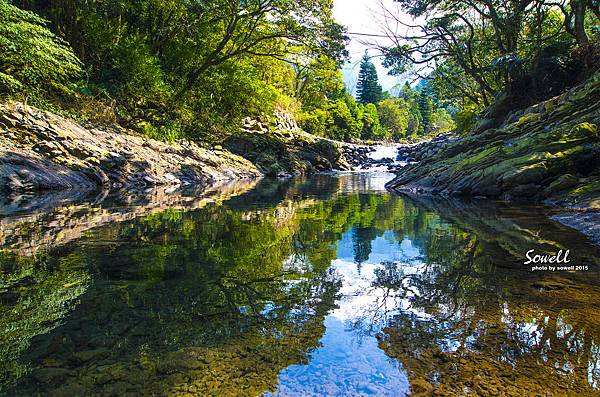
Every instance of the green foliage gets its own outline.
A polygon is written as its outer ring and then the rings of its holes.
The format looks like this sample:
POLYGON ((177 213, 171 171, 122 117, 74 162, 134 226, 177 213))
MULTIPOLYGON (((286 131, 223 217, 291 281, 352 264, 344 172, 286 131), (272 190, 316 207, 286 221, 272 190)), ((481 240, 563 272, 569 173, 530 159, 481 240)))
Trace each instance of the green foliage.
POLYGON ((324 109, 316 109, 310 112, 302 112, 299 121, 302 128, 306 131, 312 134, 319 136, 326 136, 327 125, 327 121, 329 118, 329 112, 324 109))
POLYGON ((350 140, 354 139, 373 140, 398 140, 426 135, 431 135, 448 132, 454 129, 455 125, 451 116, 444 106, 435 100, 437 94, 434 87, 427 82, 419 83, 419 90, 413 90, 407 83, 400 89, 399 98, 386 98, 375 103, 357 104, 353 97, 344 92, 337 95, 335 100, 329 101, 329 105, 325 105, 321 108, 302 113, 301 124, 306 131, 335 139, 350 140))
POLYGON ((262 73, 250 61, 232 62, 214 68, 212 72, 201 79, 200 84, 210 88, 210 90, 196 92, 195 102, 187 105, 195 116, 195 128, 189 133, 194 134, 200 134, 204 133, 210 135, 200 135, 201 139, 210 140, 211 136, 223 134, 228 129, 236 130, 242 118, 249 115, 263 116, 272 114, 275 106, 284 96, 276 87, 266 83, 261 78, 262 73))
MULTIPOLYGON (((246 116, 265 117, 278 105, 293 110, 302 105, 308 111, 329 106, 328 102, 344 90, 341 75, 337 69, 346 57, 344 28, 335 22, 332 16, 332 2, 328 0, 288 0, 235 2, 230 0, 216 0, 203 4, 173 0, 110 1, 67 0, 59 4, 34 0, 24 5, 50 21, 50 25, 68 41, 86 65, 88 80, 77 84, 82 97, 100 98, 115 109, 121 123, 139 130, 152 137, 170 140, 180 137, 203 140, 222 140, 231 131, 237 130, 242 118, 246 116)), ((17 9, 2 0, 2 19, 13 18, 12 14, 31 24, 35 21, 43 30, 42 19, 30 12, 17 9)), ((24 81, 0 68, 0 83, 14 91, 24 81)), ((25 24, 17 30, 3 24, 1 29, 14 35, 11 41, 39 32, 25 24)), ((47 74, 56 68, 39 67, 33 61, 25 60, 37 70, 44 70, 46 75, 36 76, 46 84, 52 82, 47 74)), ((59 80, 64 83, 75 77, 75 73, 64 73, 59 80)), ((61 40, 44 29, 46 36, 61 44, 61 40)), ((23 48, 37 48, 29 43, 23 48)))
POLYGON ((427 95, 412 89, 409 85, 405 85, 401 90, 399 98, 388 98, 375 103, 357 104, 353 97, 345 92, 339 93, 331 100, 320 105, 323 107, 301 112, 301 127, 311 133, 336 139, 349 141, 354 139, 373 140, 399 140, 409 137, 414 138, 421 135, 442 133, 454 130, 454 121, 446 109, 434 101, 434 90, 430 88, 427 95))
POLYGON ((460 134, 464 134, 469 132, 474 125, 476 120, 477 114, 476 112, 470 109, 463 109, 455 114, 454 118, 456 125, 456 129, 460 134))
POLYGON ((418 103, 419 112, 421 116, 422 125, 422 129, 425 134, 431 133, 433 124, 432 120, 433 114, 433 101, 430 95, 422 91, 419 96, 418 103))
POLYGON ((372 103, 376 103, 383 99, 382 89, 378 82, 377 70, 366 53, 362 59, 360 66, 356 91, 359 103, 363 104, 372 103))
POLYGON ((50 89, 67 84, 69 80, 81 74, 81 64, 66 43, 47 29, 45 21, 33 13, 22 10, 12 5, 5 0, 0 0, 0 92, 12 94, 18 93, 34 93, 41 89, 50 89))
POLYGON ((342 75, 333 59, 322 56, 308 64, 295 66, 296 70, 296 75, 294 80, 295 90, 294 95, 302 104, 304 110, 309 111, 326 108, 328 101, 338 98, 345 91, 342 75))
POLYGON ((431 131, 437 133, 444 133, 449 132, 455 129, 455 123, 452 117, 445 108, 437 108, 433 113, 431 119, 431 131))
POLYGON ((165 103, 171 91, 161 67, 159 58, 152 53, 149 47, 141 36, 128 36, 121 40, 110 53, 111 60, 110 81, 119 97, 130 107, 141 106, 145 107, 150 103, 165 103))
MULTIPOLYGON (((455 0, 398 0, 399 6, 413 16, 436 15, 419 22, 401 45, 384 49, 385 63, 393 73, 403 73, 434 62, 436 67, 414 91, 405 85, 398 96, 406 102, 408 114, 402 122, 388 101, 383 106, 385 115, 375 115, 378 102, 394 99, 378 85, 376 68, 365 53, 360 66, 357 96, 362 108, 346 92, 339 69, 347 56, 345 29, 332 18, 332 0, 213 1, 200 3, 174 0, 64 0, 59 3, 36 0, 19 3, 30 11, 21 10, 5 0, 0 0, 0 89, 4 94, 34 93, 47 107, 76 106, 85 114, 98 107, 103 119, 116 120, 156 138, 171 140, 183 137, 207 141, 221 140, 237 128, 243 116, 267 118, 276 106, 297 112, 302 125, 312 133, 344 139, 382 139, 431 134, 452 128, 445 109, 482 111, 501 91, 533 97, 554 96, 576 81, 576 76, 595 66, 597 51, 581 51, 574 62, 573 43, 580 43, 579 51, 599 37, 592 27, 598 25, 597 2, 577 3, 573 1, 553 6, 541 1, 530 7, 519 8, 518 2, 475 1, 468 4, 455 0), (52 94, 64 98, 73 82, 77 86, 76 100, 53 102, 52 94), (83 68, 77 57, 83 61, 86 70, 85 81, 76 81, 83 68)), ((512 102, 517 106, 526 106, 526 100, 512 102)))
MULTIPOLYGON (((397 44, 384 49, 384 65, 390 68, 392 75, 423 70, 423 65, 436 64, 435 68, 427 77, 435 88, 444 107, 451 104, 456 108, 483 110, 499 98, 506 98, 506 104, 501 104, 499 108, 522 108, 554 96, 587 78, 597 67, 597 61, 587 62, 585 56, 574 51, 561 51, 560 48, 568 48, 576 45, 584 49, 597 37, 591 28, 599 23, 598 1, 547 2, 543 0, 499 2, 480 0, 466 2, 455 0, 395 0, 401 10, 421 20, 411 27, 406 35, 397 37, 397 44)), ((401 14, 390 9, 386 14, 386 26, 404 25, 401 14)), ((421 102, 422 130, 428 133, 430 126, 428 104, 421 102)))
POLYGON ((405 137, 409 126, 409 109, 407 103, 404 99, 401 98, 397 99, 389 99, 382 101, 377 104, 377 109, 380 119, 382 128, 386 131, 386 135, 390 135, 397 140, 405 137))
POLYGON ((350 110, 347 103, 344 99, 336 99, 331 105, 329 112, 330 116, 327 127, 328 133, 332 138, 340 140, 349 140, 353 138, 358 138, 362 127, 353 115, 350 110))
POLYGON ((360 105, 362 108, 362 116, 361 120, 363 125, 361 136, 363 139, 367 139, 380 140, 389 137, 386 130, 382 129, 377 108, 375 104, 370 103, 365 105, 360 105))

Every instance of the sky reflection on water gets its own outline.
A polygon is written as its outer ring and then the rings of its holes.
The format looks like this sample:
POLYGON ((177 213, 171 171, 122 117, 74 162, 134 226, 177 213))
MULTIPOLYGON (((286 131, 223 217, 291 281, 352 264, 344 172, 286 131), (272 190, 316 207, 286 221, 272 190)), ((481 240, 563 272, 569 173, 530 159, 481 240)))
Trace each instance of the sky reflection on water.
POLYGON ((550 209, 501 203, 401 197, 384 191, 389 174, 353 173, 291 180, 267 180, 239 189, 232 185, 217 198, 157 194, 135 199, 119 197, 84 204, 50 203, 30 214, 23 210, 2 217, 0 240, 0 395, 114 396, 181 395, 375 396, 430 395, 588 395, 598 394, 600 366, 599 250, 579 234, 547 218, 550 209), (532 247, 549 252, 570 247, 573 262, 590 265, 590 272, 534 273, 522 265, 523 253, 532 247))
MULTIPOLYGON (((320 342, 320 347, 310 354, 310 362, 306 365, 293 365, 280 372, 276 396, 361 396, 400 396, 408 394, 409 390, 408 380, 399 361, 386 356, 378 346, 376 335, 385 325, 385 319, 379 319, 372 311, 374 305, 391 305, 398 302, 380 302, 387 299, 380 290, 370 288, 375 278, 375 269, 382 268, 381 262, 396 261, 417 269, 421 255, 418 249, 413 247, 410 240, 404 239, 399 245, 392 230, 386 231, 371 242, 371 251, 367 259, 359 264, 354 261, 355 255, 352 237, 356 229, 350 228, 337 243, 337 257, 332 263, 332 267, 341 279, 340 298, 336 301, 337 307, 325 319, 325 333, 320 342), (365 315, 370 316, 369 323, 365 323, 365 315)), ((385 315, 396 315, 398 311, 390 311, 385 315)))

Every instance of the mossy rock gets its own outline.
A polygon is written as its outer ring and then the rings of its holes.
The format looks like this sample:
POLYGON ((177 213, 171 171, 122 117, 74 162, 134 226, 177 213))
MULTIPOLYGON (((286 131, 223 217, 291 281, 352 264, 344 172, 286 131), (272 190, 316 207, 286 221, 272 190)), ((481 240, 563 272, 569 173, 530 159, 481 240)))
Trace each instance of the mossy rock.
POLYGON ((540 121, 541 117, 541 113, 526 113, 515 122, 515 127, 520 127, 525 124, 527 123, 531 123, 540 121))
POLYGON ((548 100, 544 103, 544 109, 546 112, 551 111, 554 109, 556 109, 556 107, 559 102, 559 97, 555 97, 548 100))
POLYGON ((583 122, 576 125, 571 131, 571 135, 578 137, 587 138, 598 138, 598 126, 592 123, 587 122, 583 122))
POLYGON ((571 174, 566 174, 559 177, 546 188, 546 194, 550 194, 562 191, 573 187, 579 184, 579 179, 571 174))
POLYGON ((547 172, 547 168, 542 164, 534 164, 534 165, 521 168, 513 172, 503 175, 502 180, 503 184, 507 186, 511 186, 523 184, 529 184, 534 183, 544 178, 547 172))
POLYGON ((533 200, 552 199, 565 199, 573 203, 583 201, 600 202, 600 119, 596 103, 600 103, 600 71, 585 83, 565 92, 561 95, 521 111, 516 111, 503 120, 492 120, 491 112, 486 113, 472 132, 446 148, 442 153, 426 159, 417 165, 405 167, 395 180, 389 183, 387 187, 399 189, 404 186, 427 187, 433 182, 438 192, 459 192, 464 194, 494 196, 501 190, 499 196, 507 197, 526 196, 533 200), (493 127, 492 121, 498 121, 498 127, 493 127))

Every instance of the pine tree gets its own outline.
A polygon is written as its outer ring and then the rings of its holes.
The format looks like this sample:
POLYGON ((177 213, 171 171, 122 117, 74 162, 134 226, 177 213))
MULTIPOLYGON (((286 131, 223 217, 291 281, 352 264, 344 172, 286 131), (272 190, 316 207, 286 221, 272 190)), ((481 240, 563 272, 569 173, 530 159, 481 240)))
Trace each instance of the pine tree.
POLYGON ((426 134, 430 132, 432 127, 433 103, 432 97, 425 92, 421 92, 419 97, 418 104, 419 111, 422 119, 423 132, 426 134))
POLYGON ((383 98, 382 88, 378 82, 378 78, 376 69, 374 65, 370 60, 366 52, 361 61, 357 86, 357 90, 358 102, 362 104, 375 103, 379 102, 383 98))
POLYGON ((418 98, 418 105, 419 111, 421 115, 422 121, 422 132, 426 134, 430 133, 433 128, 433 119, 434 109, 436 104, 435 97, 435 91, 432 85, 426 80, 421 80, 417 86, 418 98))

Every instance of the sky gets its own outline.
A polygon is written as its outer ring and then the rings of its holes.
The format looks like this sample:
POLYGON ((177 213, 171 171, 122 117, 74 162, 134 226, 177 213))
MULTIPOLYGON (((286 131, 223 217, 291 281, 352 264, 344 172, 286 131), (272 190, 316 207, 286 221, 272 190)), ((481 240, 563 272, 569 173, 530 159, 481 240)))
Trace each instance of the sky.
MULTIPOLYGON (((372 34, 383 34, 378 22, 381 19, 376 15, 381 9, 380 1, 387 7, 394 10, 396 6, 393 0, 334 0, 333 15, 338 22, 347 27, 348 32, 372 34)), ((360 39, 365 40, 365 37, 350 35, 351 40, 347 48, 350 53, 351 60, 342 70, 345 82, 350 92, 354 94, 359 68, 359 63, 366 49, 369 51, 369 55, 374 56, 378 55, 377 51, 360 42, 360 39)), ((386 70, 381 64, 381 58, 374 58, 373 61, 377 69, 379 81, 384 90, 390 90, 394 85, 405 82, 404 78, 388 75, 386 70)), ((405 13, 403 18, 410 19, 405 13)))

